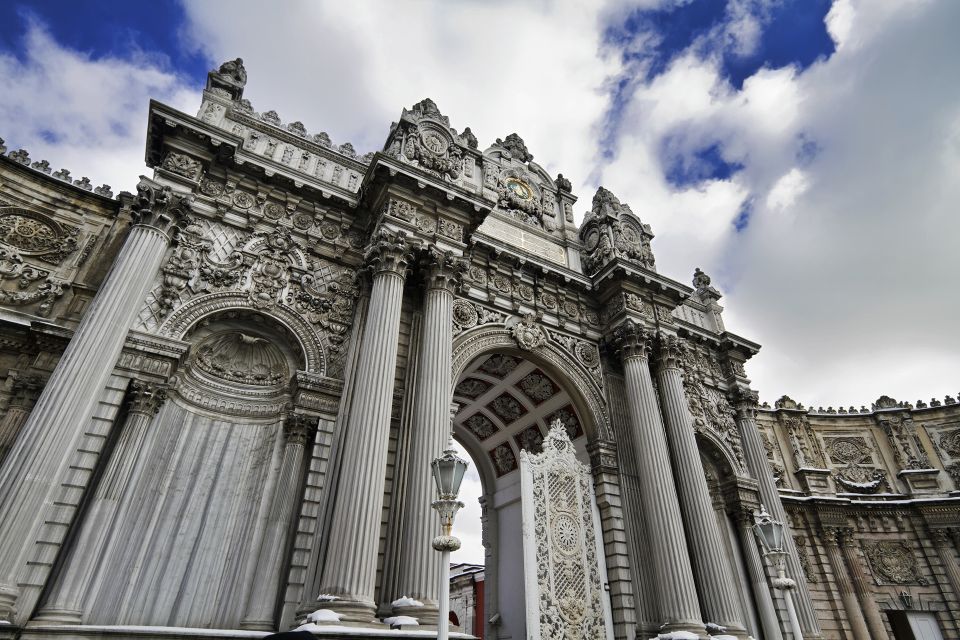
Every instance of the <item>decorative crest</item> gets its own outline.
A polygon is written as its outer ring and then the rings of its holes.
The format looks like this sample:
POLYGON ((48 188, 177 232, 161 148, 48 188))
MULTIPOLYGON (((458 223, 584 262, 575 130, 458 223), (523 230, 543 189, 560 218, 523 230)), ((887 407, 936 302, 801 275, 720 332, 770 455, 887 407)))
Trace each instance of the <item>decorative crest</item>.
POLYGON ((222 63, 217 71, 209 71, 206 89, 221 89, 227 92, 233 100, 238 100, 242 98, 243 90, 247 81, 247 74, 241 58, 222 63))
POLYGON ((502 140, 498 138, 495 143, 509 152, 512 157, 524 163, 531 161, 534 157, 528 150, 523 139, 516 133, 512 133, 502 140))
POLYGON ((650 242, 654 236, 649 225, 643 224, 626 204, 621 203, 613 193, 603 187, 599 187, 593 199, 591 212, 587 214, 579 233, 580 238, 584 245, 583 259, 585 271, 589 274, 596 273, 605 265, 616 258, 638 263, 648 269, 655 270, 655 262, 650 242))
POLYGON ((512 327, 512 334, 521 349, 529 351, 546 345, 546 336, 542 328, 535 322, 532 314, 526 314, 523 320, 512 327))

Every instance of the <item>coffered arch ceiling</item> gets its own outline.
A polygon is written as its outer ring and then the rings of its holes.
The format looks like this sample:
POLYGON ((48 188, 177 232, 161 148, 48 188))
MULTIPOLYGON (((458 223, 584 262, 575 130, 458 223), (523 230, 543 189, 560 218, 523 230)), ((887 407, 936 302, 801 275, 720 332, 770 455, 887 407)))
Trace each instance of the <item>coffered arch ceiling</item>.
POLYGON ((479 357, 468 365, 454 389, 454 401, 459 407, 454 419, 456 430, 465 437, 472 438, 489 458, 498 479, 517 470, 520 449, 537 453, 551 423, 559 419, 566 425, 571 438, 580 449, 585 446, 584 428, 569 394, 541 368, 535 364, 518 356, 501 353, 494 353, 479 357))

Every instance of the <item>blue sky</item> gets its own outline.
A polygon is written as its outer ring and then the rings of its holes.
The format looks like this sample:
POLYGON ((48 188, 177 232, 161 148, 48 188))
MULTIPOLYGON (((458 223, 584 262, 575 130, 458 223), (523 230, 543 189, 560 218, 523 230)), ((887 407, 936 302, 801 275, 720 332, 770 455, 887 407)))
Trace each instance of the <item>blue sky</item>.
POLYGON ((378 148, 401 109, 431 96, 457 129, 470 126, 483 146, 516 130, 546 170, 573 180, 579 220, 599 183, 610 189, 652 228, 659 271, 688 283, 695 267, 704 269, 723 293, 727 328, 764 345, 747 370, 765 401, 786 393, 810 406, 867 405, 883 393, 908 401, 960 393, 960 344, 955 337, 960 313, 957 203, 960 199, 960 37, 960 3, 949 0, 661 0, 488 2, 433 0, 376 2, 162 0, 154 2, 7 2, 0 4, 0 135, 10 150, 25 146, 34 158, 128 191, 142 172, 147 105, 151 97, 195 114, 207 70, 227 59, 243 57, 250 77, 245 93, 258 111, 277 110, 284 122, 301 120, 310 132, 328 131, 335 143, 352 142, 361 153, 378 148))

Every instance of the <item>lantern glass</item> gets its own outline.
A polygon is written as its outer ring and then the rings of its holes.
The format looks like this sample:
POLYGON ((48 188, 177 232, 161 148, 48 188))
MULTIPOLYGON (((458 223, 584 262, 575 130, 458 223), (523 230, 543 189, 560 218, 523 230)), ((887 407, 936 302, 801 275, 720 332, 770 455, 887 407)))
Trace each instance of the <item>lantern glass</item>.
POLYGON ((766 553, 782 553, 784 547, 783 543, 784 539, 784 525, 780 522, 773 519, 761 504, 761 513, 755 516, 755 522, 754 529, 762 544, 766 553))
POLYGON ((452 447, 452 442, 450 447, 439 457, 432 461, 432 471, 438 492, 442 498, 455 498, 459 492, 462 481, 468 465, 466 461, 458 457, 452 447))

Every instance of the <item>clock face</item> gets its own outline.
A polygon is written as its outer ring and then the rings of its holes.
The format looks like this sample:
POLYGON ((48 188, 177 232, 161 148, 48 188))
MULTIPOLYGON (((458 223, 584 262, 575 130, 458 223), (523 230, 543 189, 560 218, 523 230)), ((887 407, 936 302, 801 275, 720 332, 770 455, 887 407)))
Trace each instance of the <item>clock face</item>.
POLYGON ((531 200, 533 195, 531 188, 527 184, 520 180, 515 178, 511 178, 506 181, 506 186, 513 194, 516 198, 523 200, 531 200))

